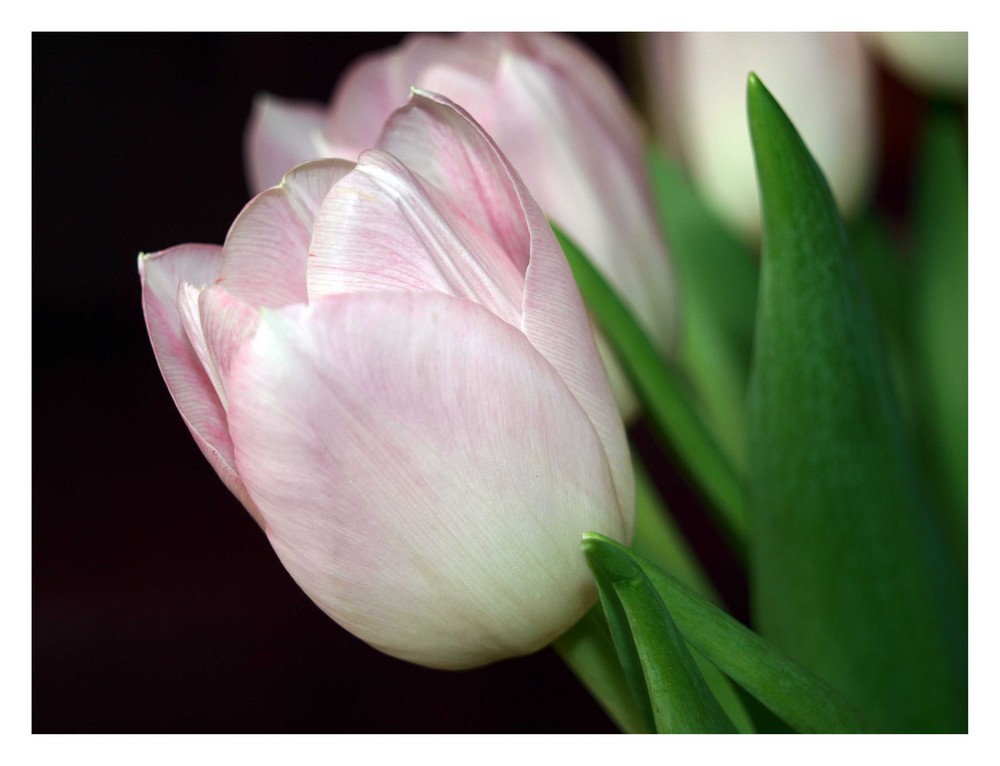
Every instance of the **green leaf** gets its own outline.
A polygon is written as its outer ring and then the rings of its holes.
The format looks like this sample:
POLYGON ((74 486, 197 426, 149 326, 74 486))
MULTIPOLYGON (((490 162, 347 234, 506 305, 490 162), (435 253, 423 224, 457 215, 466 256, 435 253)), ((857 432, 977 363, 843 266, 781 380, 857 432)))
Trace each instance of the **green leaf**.
MULTIPOLYGON (((632 694, 621 667, 601 607, 597 605, 575 626, 555 642, 555 649, 578 678, 620 728, 629 734, 650 731, 632 694)), ((640 461, 634 457, 633 462, 636 479, 636 528, 633 540, 633 546, 709 598, 719 600, 710 582, 673 521, 640 461)), ((715 666, 696 654, 695 660, 709 687, 740 732, 753 732, 754 726, 741 698, 728 680, 715 666)))
POLYGON ((741 482, 738 475, 712 437, 687 399, 678 381, 622 301, 576 245, 557 226, 552 227, 565 253, 584 299, 616 354, 645 409, 661 436, 696 480, 716 512, 716 519, 739 553, 743 551, 746 529, 741 482))
POLYGON ((590 533, 587 537, 588 559, 601 558, 618 562, 626 558, 641 569, 674 619, 684 638, 691 646, 797 731, 805 733, 847 733, 868 731, 868 725, 852 704, 831 686, 801 666, 783 656, 774 646, 672 576, 648 561, 632 553, 615 541, 590 533))
POLYGON ((750 550, 752 604, 757 627, 779 648, 844 692, 872 721, 876 729, 892 731, 956 731, 967 727, 965 593, 940 531, 919 492, 910 451, 900 421, 873 312, 851 256, 844 228, 825 180, 789 119, 760 81, 751 74, 748 86, 748 113, 762 201, 763 227, 762 274, 748 408, 748 508, 753 533, 750 550))
POLYGON ((924 134, 918 168, 913 217, 915 225, 914 276, 907 313, 921 415, 920 431, 925 469, 937 492, 937 506, 953 547, 963 563, 967 561, 968 533, 968 189, 967 150, 964 126, 953 108, 940 105, 930 111, 924 134))
POLYGON ((647 723, 652 723, 658 733, 732 733, 735 728, 713 696, 668 612, 649 580, 626 549, 604 544, 601 538, 588 534, 584 536, 583 549, 596 580, 615 646, 635 698, 646 711, 647 723))
POLYGON ((913 369, 906 345, 905 312, 905 296, 908 291, 907 283, 910 275, 902 253, 890 230, 890 223, 872 210, 857 219, 848 231, 851 250, 855 258, 861 278, 870 297, 883 337, 891 377, 907 432, 913 433, 914 412, 913 369))
POLYGON ((745 393, 749 367, 758 280, 758 268, 748 248, 734 237, 702 200, 679 165, 654 147, 647 152, 647 167, 661 225, 669 242, 672 260, 677 270, 680 313, 680 334, 677 354, 678 362, 697 392, 697 404, 711 430, 735 466, 741 470, 745 463, 745 393))

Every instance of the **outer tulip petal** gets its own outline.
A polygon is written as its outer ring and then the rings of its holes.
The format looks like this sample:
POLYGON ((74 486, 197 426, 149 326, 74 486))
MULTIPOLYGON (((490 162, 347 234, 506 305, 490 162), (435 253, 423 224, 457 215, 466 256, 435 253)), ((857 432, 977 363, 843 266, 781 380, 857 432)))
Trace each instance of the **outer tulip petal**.
POLYGON ((159 367, 173 399, 184 421, 200 449, 226 485, 259 522, 259 515, 235 469, 235 459, 224 408, 213 383, 186 335, 177 303, 179 288, 183 282, 199 285, 213 284, 222 248, 206 245, 182 245, 154 254, 144 254, 139 257, 139 270, 142 283, 143 305, 149 335, 159 367))
POLYGON ((302 162, 324 156, 324 143, 322 137, 326 109, 322 104, 282 99, 269 94, 259 94, 255 99, 244 139, 246 164, 246 169, 252 192, 257 193, 279 183, 287 171, 302 162))
POLYGON ((520 173, 538 204, 581 245, 612 285, 631 306, 649 334, 664 352, 672 351, 676 333, 675 280, 664 243, 656 227, 656 215, 650 200, 644 165, 642 134, 620 96, 601 108, 589 93, 569 87, 569 80, 561 71, 541 66, 524 56, 508 54, 500 62, 493 91, 498 113, 504 117, 490 126, 491 135, 520 173))
POLYGON ((592 602, 595 594, 579 548, 580 533, 592 528, 622 540, 626 533, 621 518, 607 513, 617 500, 602 448, 588 419, 557 373, 518 331, 474 303, 436 294, 369 293, 329 297, 311 306, 293 306, 266 314, 254 338, 244 346, 230 374, 230 418, 240 472, 264 515, 270 540, 288 571, 321 608, 351 632, 389 654, 433 667, 462 668, 541 648, 574 622, 592 602), (405 566, 386 566, 387 561, 407 562, 405 566))
POLYGON ((524 277, 507 253, 489 236, 468 219, 460 200, 451 200, 420 182, 398 159, 380 150, 363 153, 355 171, 338 183, 327 197, 315 224, 308 268, 310 300, 332 293, 384 290, 439 292, 476 301, 516 327, 520 322, 520 306, 524 277))
POLYGON ((343 160, 329 159, 308 162, 289 171, 278 186, 270 188, 258 195, 244 208, 231 227, 222 251, 218 281, 230 294, 256 306, 274 307, 307 301, 306 265, 314 220, 324 199, 332 186, 353 169, 354 164, 343 160))
POLYGON ((531 252, 525 279, 520 326, 532 343, 557 369, 590 418, 606 449, 622 508, 632 508, 634 488, 629 453, 621 421, 591 333, 581 331, 590 324, 571 271, 545 217, 506 158, 479 125, 463 109, 440 95, 415 90, 407 107, 398 111, 388 122, 380 142, 418 172, 423 173, 449 198, 462 202, 469 215, 505 244, 508 253, 531 252), (422 141, 410 136, 425 136, 422 141))
MULTIPOLYGON (((565 257, 540 209, 532 204, 528 218, 533 237, 532 260, 526 278, 523 308, 522 329, 531 342, 560 373, 591 420, 605 448, 621 507, 633 509, 635 500, 631 459, 623 425, 594 341, 593 333, 581 332, 579 328, 589 321, 571 271, 565 257)), ((626 539, 630 543, 633 530, 630 525, 626 539)))

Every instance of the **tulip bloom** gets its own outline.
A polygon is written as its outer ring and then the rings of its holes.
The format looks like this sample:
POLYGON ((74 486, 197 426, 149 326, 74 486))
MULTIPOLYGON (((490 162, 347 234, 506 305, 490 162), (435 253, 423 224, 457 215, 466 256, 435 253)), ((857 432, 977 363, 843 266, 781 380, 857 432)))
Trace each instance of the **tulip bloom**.
POLYGON ((667 148, 681 156, 702 193, 726 222, 750 238, 759 235, 760 221, 756 178, 746 118, 746 83, 748 72, 755 71, 778 97, 825 174, 842 211, 847 215, 860 206, 873 180, 876 133, 874 107, 874 77, 870 61, 857 35, 845 33, 659 33, 645 38, 649 94, 658 134, 667 148))
POLYGON ((325 159, 295 167, 279 186, 257 195, 238 217, 221 248, 188 244, 140 257, 144 309, 153 348, 169 389, 194 438, 226 484, 262 526, 279 558, 304 591, 336 622, 385 653, 436 668, 465 668, 540 649, 570 627, 593 602, 596 593, 579 547, 582 533, 592 529, 627 542, 633 533, 634 491, 627 444, 576 285, 544 216, 496 145, 462 109, 433 94, 418 93, 388 120, 377 146, 353 162, 325 159))
MULTIPOLYGON (((411 85, 443 94, 466 109, 499 144, 547 215, 578 242, 630 307, 663 354, 672 352, 676 329, 676 303, 673 273, 650 199, 644 161, 644 136, 626 97, 609 72, 590 53, 567 38, 545 34, 468 34, 450 37, 413 35, 397 48, 361 59, 341 80, 329 108, 267 96, 257 98, 246 134, 247 170, 255 191, 276 182, 290 166, 317 156, 355 157, 375 142, 388 115, 407 98, 411 85)), ((635 408, 621 372, 606 357, 623 412, 635 408)))

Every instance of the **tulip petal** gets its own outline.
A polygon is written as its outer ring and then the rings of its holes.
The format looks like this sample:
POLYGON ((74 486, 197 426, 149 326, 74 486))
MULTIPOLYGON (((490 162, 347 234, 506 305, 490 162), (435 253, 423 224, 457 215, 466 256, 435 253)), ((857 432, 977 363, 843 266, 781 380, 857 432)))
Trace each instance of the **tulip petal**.
POLYGON ((419 181, 398 159, 385 152, 375 150, 363 153, 355 170, 338 183, 326 197, 314 228, 307 275, 311 300, 326 294, 380 290, 402 290, 410 292, 439 292, 476 301, 516 327, 520 321, 520 306, 524 275, 492 237, 467 218, 467 210, 419 181))
POLYGON ((626 534, 602 448, 587 417, 556 372, 521 333, 476 304, 440 294, 382 293, 329 296, 312 305, 265 311, 259 329, 238 355, 229 377, 230 419, 240 471, 263 513, 273 547, 297 583, 329 615, 354 634, 388 654, 442 669, 469 667, 541 648, 580 617, 595 597, 578 545, 583 530, 602 529, 619 540, 626 534))
POLYGON ((247 173, 252 192, 257 193, 279 183, 288 170, 305 161, 324 156, 322 134, 326 111, 323 104, 282 99, 269 94, 259 94, 254 101, 244 140, 247 173))
MULTIPOLYGON (((586 103, 587 123, 597 121, 602 132, 608 135, 611 146, 622 148, 632 145, 642 148, 643 142, 642 127, 636 118, 626 94, 608 70, 588 51, 572 39, 561 34, 539 33, 506 35, 511 49, 544 65, 563 85, 563 96, 571 92, 586 103)), ((633 173, 638 171, 636 160, 629 158, 633 173)))
POLYGON ((518 193, 511 180, 512 171, 492 141, 467 113, 448 99, 429 92, 415 89, 409 102, 386 122, 378 147, 398 158, 409 168, 450 200, 461 206, 462 212, 503 249, 523 273, 528 267, 531 242, 518 193))
POLYGON ((243 210, 232 225, 223 247, 217 282, 232 295, 255 306, 276 307, 307 300, 306 269, 313 223, 323 201, 332 186, 353 169, 354 165, 343 160, 317 160, 297 166, 286 174, 280 184, 257 195, 243 210))
POLYGON ((379 142, 449 196, 467 205, 464 209, 503 244, 508 253, 530 252, 530 260, 525 277, 520 327, 535 347, 556 368, 592 422, 605 448, 622 508, 634 508, 634 489, 630 457, 621 421, 593 339, 588 318, 568 264, 543 213, 496 144, 464 110, 440 95, 415 90, 407 107, 392 115, 379 142), (406 139, 409 133, 431 137, 422 141, 406 139), (446 173, 434 168, 451 169, 446 173))
POLYGON ((184 282, 196 285, 213 284, 222 250, 217 245, 179 245, 157 253, 140 255, 139 262, 144 311, 148 332, 159 367, 173 399, 195 442, 226 485, 259 523, 259 513, 250 499, 236 470, 233 446, 228 430, 226 414, 213 382, 187 337, 177 302, 179 287, 184 282))
POLYGON ((219 286, 208 288, 196 288, 185 282, 180 285, 178 293, 178 305, 183 325, 189 341, 202 366, 209 376, 223 408, 228 411, 228 399, 225 382, 233 356, 245 339, 254 333, 260 316, 260 311, 232 296, 219 286))
POLYGON ((545 212, 579 244, 631 308, 663 354, 672 351, 676 333, 675 279, 667 254, 666 246, 658 231, 645 170, 642 132, 621 96, 602 107, 587 91, 571 88, 572 77, 520 55, 508 54, 500 61, 493 90, 498 113, 504 117, 490 125, 491 135, 520 173, 531 193, 545 212))

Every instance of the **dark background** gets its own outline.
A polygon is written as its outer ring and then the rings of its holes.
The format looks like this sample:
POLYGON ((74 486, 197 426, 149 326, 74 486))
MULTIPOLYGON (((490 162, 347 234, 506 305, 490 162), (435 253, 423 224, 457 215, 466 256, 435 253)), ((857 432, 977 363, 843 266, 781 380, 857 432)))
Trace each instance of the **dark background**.
MULTIPOLYGON (((142 316, 136 256, 185 242, 220 243, 248 196, 242 161, 242 134, 255 92, 327 101, 341 71, 361 52, 394 45, 398 34, 290 35, 125 35, 35 34, 32 39, 32 505, 32 728, 39 732, 610 732, 616 728, 551 650, 478 670, 456 673, 427 670, 381 655, 328 620, 291 581, 259 530, 204 460, 177 413, 152 355, 142 316)), ((662 459, 656 477, 737 617, 746 615, 745 589, 713 530, 698 522, 697 501, 662 459)), ((898 85, 890 92, 894 152, 907 157, 915 102, 898 85)), ((624 57, 618 36, 596 34, 579 37, 621 74, 624 57)), ((882 175, 892 202, 893 162, 882 175)))

